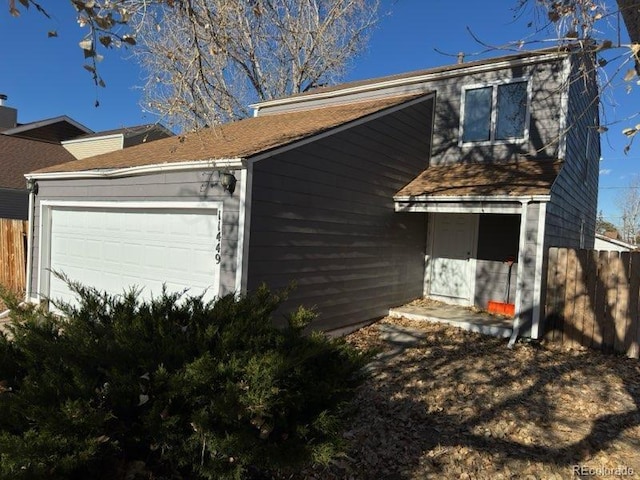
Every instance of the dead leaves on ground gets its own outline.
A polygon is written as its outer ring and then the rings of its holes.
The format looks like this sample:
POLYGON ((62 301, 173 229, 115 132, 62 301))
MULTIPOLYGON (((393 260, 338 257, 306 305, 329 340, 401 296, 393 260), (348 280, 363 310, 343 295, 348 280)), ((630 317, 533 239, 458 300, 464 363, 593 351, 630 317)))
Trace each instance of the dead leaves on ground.
POLYGON ((360 348, 384 346, 378 331, 381 323, 420 330, 422 341, 376 364, 367 382, 360 388, 356 401, 358 413, 344 435, 350 446, 345 455, 329 468, 303 472, 306 478, 339 479, 428 479, 432 478, 471 479, 552 479, 579 478, 573 469, 574 465, 596 468, 631 468, 640 475, 640 361, 589 351, 569 351, 561 347, 520 343, 512 350, 507 349, 505 340, 488 337, 439 324, 388 318, 350 335, 347 340, 360 348))

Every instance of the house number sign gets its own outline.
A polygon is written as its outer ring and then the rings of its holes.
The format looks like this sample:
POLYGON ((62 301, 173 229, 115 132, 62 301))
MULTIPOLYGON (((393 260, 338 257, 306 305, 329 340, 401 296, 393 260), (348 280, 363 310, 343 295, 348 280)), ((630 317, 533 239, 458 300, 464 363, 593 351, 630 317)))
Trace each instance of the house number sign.
POLYGON ((215 256, 215 260, 218 265, 221 263, 221 242, 222 232, 221 228, 222 224, 222 219, 221 212, 219 209, 217 214, 218 220, 218 229, 216 237, 215 256))

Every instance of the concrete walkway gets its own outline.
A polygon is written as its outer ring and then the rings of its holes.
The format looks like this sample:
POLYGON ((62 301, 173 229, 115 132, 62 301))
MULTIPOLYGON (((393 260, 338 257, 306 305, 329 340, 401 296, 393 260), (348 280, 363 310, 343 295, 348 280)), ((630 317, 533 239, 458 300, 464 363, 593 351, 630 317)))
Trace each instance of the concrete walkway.
POLYGON ((418 305, 407 305, 390 309, 389 316, 398 318, 403 317, 414 320, 421 320, 435 322, 444 323, 470 331, 498 337, 506 338, 512 336, 513 319, 491 315, 484 312, 475 312, 466 307, 442 304, 435 304, 426 306, 418 305))

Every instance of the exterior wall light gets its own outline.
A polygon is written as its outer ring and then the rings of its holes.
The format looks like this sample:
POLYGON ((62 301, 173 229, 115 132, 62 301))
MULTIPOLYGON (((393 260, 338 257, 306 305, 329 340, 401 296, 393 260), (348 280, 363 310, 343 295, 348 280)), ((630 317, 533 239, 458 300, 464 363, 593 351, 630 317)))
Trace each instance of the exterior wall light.
POLYGON ((39 188, 38 184, 36 180, 30 177, 27 181, 27 191, 36 195, 38 194, 39 188))
POLYGON ((230 195, 234 193, 237 181, 236 177, 230 172, 219 172, 219 182, 223 189, 229 192, 230 195))

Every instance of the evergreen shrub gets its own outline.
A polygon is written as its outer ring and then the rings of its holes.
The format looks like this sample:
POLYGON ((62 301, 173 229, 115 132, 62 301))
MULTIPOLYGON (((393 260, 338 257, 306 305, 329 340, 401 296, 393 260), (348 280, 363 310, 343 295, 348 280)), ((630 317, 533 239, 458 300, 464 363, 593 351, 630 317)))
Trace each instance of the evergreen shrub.
POLYGON ((0 479, 184 479, 267 478, 289 471, 302 463, 326 463, 341 450, 341 427, 346 405, 360 381, 368 355, 359 352, 340 339, 331 339, 320 333, 305 332, 315 313, 302 307, 288 316, 287 326, 276 328, 271 317, 288 293, 272 293, 265 286, 247 297, 229 295, 207 304, 201 298, 167 293, 149 301, 142 300, 135 289, 117 296, 69 282, 80 299, 78 305, 56 305, 65 315, 55 315, 31 305, 21 305, 5 291, 2 296, 12 311, 12 321, 0 338, 0 479))

